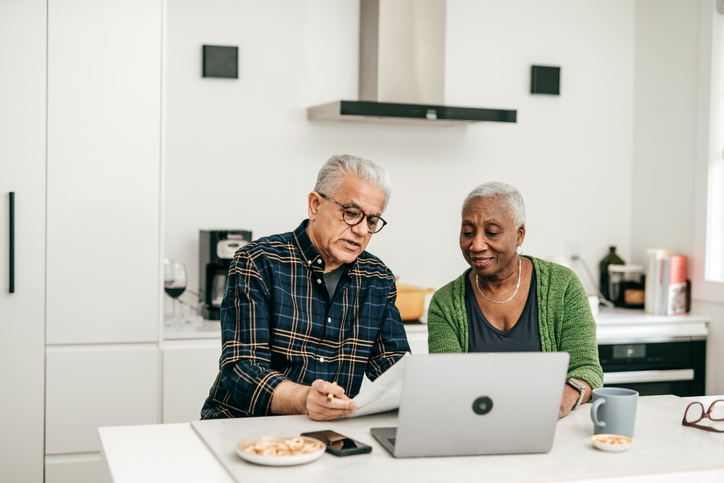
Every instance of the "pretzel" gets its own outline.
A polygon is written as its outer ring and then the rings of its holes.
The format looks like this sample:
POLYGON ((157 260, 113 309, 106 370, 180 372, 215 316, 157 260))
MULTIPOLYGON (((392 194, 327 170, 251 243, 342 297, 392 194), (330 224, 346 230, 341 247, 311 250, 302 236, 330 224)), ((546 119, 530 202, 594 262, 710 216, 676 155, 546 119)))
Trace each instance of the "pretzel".
POLYGON ((323 443, 307 441, 300 437, 296 437, 282 441, 259 441, 253 445, 248 446, 242 450, 246 453, 268 456, 289 456, 312 453, 318 451, 323 448, 323 443))
POLYGON ((286 441, 287 445, 288 445, 290 450, 293 451, 301 450, 304 446, 305 444, 304 440, 300 437, 297 437, 290 440, 286 441))
POLYGON ((608 435, 606 436, 602 436, 597 439, 600 443, 614 445, 622 445, 629 444, 630 441, 624 437, 612 435, 608 435))

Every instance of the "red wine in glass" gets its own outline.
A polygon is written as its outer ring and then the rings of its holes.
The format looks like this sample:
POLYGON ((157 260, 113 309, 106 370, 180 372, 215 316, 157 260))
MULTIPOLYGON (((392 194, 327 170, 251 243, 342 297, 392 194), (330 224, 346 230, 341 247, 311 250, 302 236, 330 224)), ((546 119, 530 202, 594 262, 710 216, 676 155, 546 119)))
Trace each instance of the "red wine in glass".
POLYGON ((184 263, 171 259, 164 259, 164 290, 173 300, 173 312, 171 320, 169 322, 170 325, 179 325, 182 321, 178 313, 176 306, 179 302, 178 297, 185 291, 187 283, 187 271, 184 263))
POLYGON ((185 291, 185 287, 175 287, 165 286, 164 289, 166 294, 175 299, 177 298, 185 291))

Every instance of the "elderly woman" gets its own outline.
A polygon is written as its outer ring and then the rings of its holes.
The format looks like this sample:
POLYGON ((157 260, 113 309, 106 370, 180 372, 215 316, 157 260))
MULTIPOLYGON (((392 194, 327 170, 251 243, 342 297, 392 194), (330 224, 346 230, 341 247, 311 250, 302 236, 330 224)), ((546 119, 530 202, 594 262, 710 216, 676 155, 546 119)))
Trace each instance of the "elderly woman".
POLYGON ((602 387, 603 375, 598 356, 595 324, 584 287, 572 270, 559 265, 521 254, 526 231, 524 202, 517 189, 504 183, 492 182, 477 186, 463 202, 460 245, 463 256, 470 266, 462 275, 436 292, 431 301, 428 314, 429 352, 565 351, 570 354, 570 364, 559 413, 560 419, 590 399, 593 388, 602 387))

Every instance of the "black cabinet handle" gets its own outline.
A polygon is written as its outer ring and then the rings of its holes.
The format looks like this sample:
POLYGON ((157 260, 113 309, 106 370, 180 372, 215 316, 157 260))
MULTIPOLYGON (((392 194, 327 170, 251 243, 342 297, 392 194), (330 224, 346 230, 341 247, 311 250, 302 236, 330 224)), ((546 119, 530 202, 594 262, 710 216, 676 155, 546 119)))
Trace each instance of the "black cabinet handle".
POLYGON ((14 293, 15 289, 14 284, 14 277, 15 273, 14 266, 14 230, 15 192, 9 192, 9 293, 14 293))

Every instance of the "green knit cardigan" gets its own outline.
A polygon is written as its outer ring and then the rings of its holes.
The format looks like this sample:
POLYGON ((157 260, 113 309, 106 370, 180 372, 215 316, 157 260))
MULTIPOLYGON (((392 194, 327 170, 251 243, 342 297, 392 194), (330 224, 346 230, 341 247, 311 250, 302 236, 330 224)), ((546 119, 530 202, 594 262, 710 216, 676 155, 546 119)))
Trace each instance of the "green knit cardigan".
MULTIPOLYGON (((532 260, 537 277, 537 290, 538 316, 541 345, 543 351, 564 351, 570 353, 570 360, 568 377, 584 380, 594 389, 603 386, 603 373, 599 361, 596 334, 596 326, 585 289, 575 273, 568 268, 532 257, 526 257, 532 260)), ((441 288, 433 295, 428 312, 428 345, 430 353, 451 352, 468 352, 468 322, 465 306, 465 280, 471 269, 467 269, 460 277, 441 288)))

